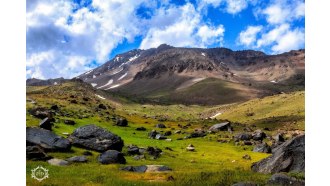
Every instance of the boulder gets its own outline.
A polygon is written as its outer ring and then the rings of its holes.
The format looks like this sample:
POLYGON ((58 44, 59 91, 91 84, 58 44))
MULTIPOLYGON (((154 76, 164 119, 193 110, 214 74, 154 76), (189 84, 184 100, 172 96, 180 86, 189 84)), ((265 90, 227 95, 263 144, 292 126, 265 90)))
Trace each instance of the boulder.
POLYGON ((155 137, 155 139, 160 140, 168 139, 163 135, 161 134, 157 134, 155 137))
POLYGON ((223 131, 227 131, 230 127, 230 122, 225 122, 217 124, 216 124, 210 127, 209 130, 209 131, 214 132, 223 131))
POLYGON ((75 162, 84 163, 88 161, 87 157, 85 156, 76 156, 66 159, 66 161, 71 162, 75 162))
POLYGON ((172 132, 170 131, 166 131, 164 134, 164 136, 168 136, 172 135, 172 132))
POLYGON ((197 130, 193 132, 189 135, 189 138, 193 138, 202 137, 206 136, 208 134, 203 130, 197 130))
POLYGON ((75 123, 75 121, 71 120, 64 120, 64 123, 68 125, 74 125, 75 123))
POLYGON ((257 141, 261 141, 265 138, 267 137, 265 133, 264 132, 260 130, 256 130, 252 135, 253 140, 257 141))
POLYGON ((141 172, 139 173, 150 172, 155 173, 159 172, 163 172, 172 171, 172 169, 166 166, 162 165, 143 165, 141 166, 127 166, 120 169, 121 170, 133 172, 141 172))
POLYGON ((78 128, 67 138, 71 140, 73 145, 84 148, 94 150, 99 152, 103 152, 109 150, 116 150, 121 151, 124 144, 123 140, 118 136, 110 132, 105 129, 92 124, 90 125, 86 125, 78 128))
POLYGON ((155 139, 156 135, 159 134, 156 130, 153 130, 148 134, 149 138, 154 139, 155 139))
POLYGON ((70 150, 71 146, 70 142, 69 140, 62 137, 58 136, 54 133, 51 131, 40 128, 32 127, 27 127, 26 130, 26 140, 27 144, 38 145, 44 149, 46 150, 53 151, 66 151, 70 150))
POLYGON ((235 137, 236 139, 244 141, 244 140, 248 140, 252 139, 252 135, 247 133, 239 133, 241 134, 237 134, 235 137))
POLYGON ((140 160, 145 159, 145 155, 141 154, 143 155, 136 155, 132 158, 135 160, 140 160))
POLYGON ((279 143, 280 142, 285 142, 285 140, 282 134, 280 133, 276 134, 274 137, 273 135, 273 140, 274 138, 275 142, 279 143))
POLYGON ((99 104, 98 107, 99 109, 103 109, 106 110, 108 108, 103 104, 99 104))
POLYGON ((162 152, 162 150, 156 147, 148 147, 146 151, 147 151, 149 155, 154 156, 156 158, 158 158, 162 152))
POLYGON ((155 126, 157 128, 166 128, 166 126, 164 124, 160 123, 155 126))
POLYGON ((266 173, 288 172, 290 171, 303 172, 305 169, 305 135, 301 135, 294 138, 286 142, 279 146, 275 149, 273 149, 273 154, 270 156, 260 161, 253 164, 252 165, 252 170, 257 172, 266 173))
POLYGON ((126 148, 128 148, 127 151, 128 155, 137 155, 135 154, 139 155, 140 154, 139 149, 140 148, 134 145, 130 145, 126 148))
POLYGON ((43 149, 38 146, 27 146, 26 149, 26 159, 31 160, 41 160, 41 161, 50 159, 52 157, 47 156, 47 154, 45 153, 43 149))
POLYGON ((116 126, 120 126, 124 127, 128 125, 128 122, 126 118, 117 118, 116 121, 116 126))
POLYGON ((58 105, 54 104, 56 105, 52 105, 50 108, 51 110, 58 111, 59 109, 58 105))
POLYGON ((238 182, 240 183, 236 183, 231 186, 256 186, 258 185, 252 182, 238 182))
POLYGON ((98 157, 98 161, 102 164, 124 164, 126 163, 126 159, 124 157, 123 153, 120 152, 115 150, 108 150, 104 152, 98 157))
POLYGON ((288 186, 286 185, 299 186, 305 186, 305 182, 302 180, 297 180, 296 178, 290 177, 282 173, 276 173, 275 175, 274 173, 268 181, 267 185, 283 185, 288 186))
POLYGON ((35 117, 40 118, 38 119, 43 119, 50 116, 50 111, 47 109, 42 107, 39 107, 35 108, 28 110, 29 113, 35 117))
POLYGON ((52 120, 47 117, 45 118, 39 123, 39 127, 47 130, 51 130, 52 128, 52 124, 53 126, 52 121, 52 120))
POLYGON ((253 149, 253 152, 258 152, 267 153, 271 153, 271 151, 272 151, 270 146, 266 143, 259 143, 261 144, 257 144, 253 149))
POLYGON ((146 131, 146 128, 144 127, 139 127, 135 129, 138 131, 146 131))
POLYGON ((191 151, 195 151, 195 147, 191 144, 189 144, 186 148, 186 150, 191 151))
POLYGON ((69 162, 61 159, 54 158, 47 161, 47 162, 52 165, 59 166, 65 166, 69 165, 69 162))

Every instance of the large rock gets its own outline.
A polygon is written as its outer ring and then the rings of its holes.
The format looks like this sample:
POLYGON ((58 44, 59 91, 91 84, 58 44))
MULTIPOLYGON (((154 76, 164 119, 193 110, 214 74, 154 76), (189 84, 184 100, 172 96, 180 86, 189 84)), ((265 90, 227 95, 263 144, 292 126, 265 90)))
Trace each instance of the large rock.
POLYGON ((217 124, 216 124, 210 127, 209 130, 209 131, 214 132, 223 131, 227 131, 230 127, 230 122, 225 122, 217 124))
POLYGON ((252 139, 252 135, 247 133, 239 133, 241 134, 237 134, 235 137, 236 139, 244 141, 244 140, 248 140, 252 139))
POLYGON ((69 162, 73 162, 84 163, 88 161, 88 160, 86 156, 76 156, 72 157, 65 160, 69 162))
POLYGON ((128 124, 128 122, 126 118, 117 118, 116 121, 116 125, 119 126, 127 126, 128 124))
POLYGON ((155 137, 160 133, 155 130, 153 130, 148 134, 149 138, 153 139, 157 138, 155 137))
POLYGON ((266 143, 259 143, 261 144, 257 144, 253 149, 254 152, 271 153, 271 151, 272 151, 270 146, 266 143))
POLYGON ((43 119, 47 117, 52 117, 50 116, 51 114, 50 110, 49 110, 46 108, 40 107, 36 107, 38 108, 29 109, 28 112, 35 117, 40 118, 38 119, 43 119))
POLYGON ((109 150, 105 152, 104 152, 98 157, 98 161, 102 164, 124 164, 126 163, 126 159, 124 157, 123 153, 120 152, 115 150, 109 150))
POLYGON ((202 137, 206 136, 208 134, 203 130, 196 130, 190 134, 189 137, 189 138, 193 138, 202 137))
POLYGON ((267 137, 265 133, 264 132, 260 130, 256 130, 252 135, 253 140, 260 141, 264 140, 263 139, 267 137))
POLYGON ((26 141, 28 145, 32 144, 33 145, 38 145, 44 149, 46 150, 55 151, 68 151, 71 147, 70 141, 69 140, 62 137, 58 136, 54 133, 51 131, 39 128, 31 127, 27 127, 26 130, 26 141))
POLYGON ((39 127, 47 130, 51 130, 52 128, 52 124, 53 126, 52 121, 50 118, 47 117, 45 118, 39 123, 39 127))
POLYGON ((77 128, 67 139, 71 140, 73 145, 80 147, 97 151, 102 152, 109 150, 116 150, 121 151, 124 144, 123 140, 118 136, 110 132, 105 129, 92 124, 93 125, 87 125, 77 128))
POLYGON ((47 155, 44 151, 43 149, 38 146, 27 146, 26 149, 26 159, 31 160, 47 160, 51 158, 52 157, 47 156, 47 155))
POLYGON ((139 155, 140 154, 139 147, 135 145, 130 145, 127 147, 127 151, 128 155, 139 155))
POLYGON ((264 173, 271 173, 284 172, 295 171, 300 172, 305 170, 305 135, 301 135, 294 138, 284 143, 275 149, 273 150, 273 154, 270 156, 258 162, 254 163, 251 167, 253 171, 264 173))
POLYGON ((278 186, 276 185, 293 186, 305 186, 305 182, 302 180, 297 180, 296 178, 290 177, 282 173, 277 173, 273 175, 272 175, 270 179, 268 181, 267 185, 271 185, 278 186))
POLYGON ((231 186, 256 186, 258 185, 252 182, 238 182, 240 183, 236 183, 231 186))
POLYGON ((172 169, 166 166, 162 165, 144 165, 140 166, 127 166, 120 169, 122 170, 134 172, 157 172, 155 173, 159 172, 163 172, 172 171, 172 169))
POLYGON ((160 123, 155 126, 157 128, 166 128, 166 126, 164 124, 160 123))

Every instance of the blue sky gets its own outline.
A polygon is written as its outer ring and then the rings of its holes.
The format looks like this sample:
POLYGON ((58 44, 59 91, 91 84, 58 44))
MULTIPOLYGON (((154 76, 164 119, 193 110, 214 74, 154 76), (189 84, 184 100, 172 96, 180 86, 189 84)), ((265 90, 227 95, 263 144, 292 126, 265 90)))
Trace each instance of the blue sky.
POLYGON ((44 79, 62 77, 71 78, 102 64, 116 55, 136 48, 145 49, 156 47, 163 43, 178 47, 198 47, 202 48, 225 47, 234 50, 243 50, 247 49, 260 50, 270 54, 277 54, 296 49, 304 48, 305 42, 305 0, 162 0, 59 0, 55 1, 47 0, 27 0, 26 15, 26 65, 27 79, 32 77, 44 79))

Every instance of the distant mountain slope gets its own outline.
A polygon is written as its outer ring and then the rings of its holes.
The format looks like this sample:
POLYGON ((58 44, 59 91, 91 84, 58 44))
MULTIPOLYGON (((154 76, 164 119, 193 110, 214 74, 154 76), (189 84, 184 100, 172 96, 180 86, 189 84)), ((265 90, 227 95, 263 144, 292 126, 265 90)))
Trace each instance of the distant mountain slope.
POLYGON ((61 84, 68 81, 68 79, 60 78, 44 80, 33 78, 29 79, 26 80, 26 85, 29 86, 41 86, 56 85, 61 84))
POLYGON ((299 90, 304 90, 305 62, 305 50, 292 51, 277 55, 268 55, 262 52, 250 50, 240 51, 234 51, 224 48, 213 48, 209 49, 195 48, 178 48, 163 44, 158 47, 145 50, 136 49, 116 56, 112 59, 99 67, 84 73, 76 77, 90 84, 95 88, 130 97, 139 101, 174 102, 192 104, 196 103, 201 104, 210 104, 210 102, 216 104, 240 101, 273 94, 284 91, 299 90), (224 95, 224 92, 232 92, 233 94, 224 95), (233 98, 226 99, 229 95, 233 98), (239 95, 236 99, 233 95, 239 95), (218 83, 209 83, 213 81, 218 83))

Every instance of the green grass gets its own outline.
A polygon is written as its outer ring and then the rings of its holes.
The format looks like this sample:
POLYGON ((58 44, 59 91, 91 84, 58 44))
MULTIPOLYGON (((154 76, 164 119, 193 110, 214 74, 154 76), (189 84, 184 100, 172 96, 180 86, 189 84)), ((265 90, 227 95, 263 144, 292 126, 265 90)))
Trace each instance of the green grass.
MULTIPOLYGON (((27 97, 36 101, 35 105, 27 101, 27 110, 39 106, 49 108, 52 104, 57 104, 63 112, 71 114, 67 116, 55 115, 57 121, 52 129, 56 134, 66 137, 63 132, 71 133, 78 127, 90 124, 94 124, 104 128, 120 136, 124 141, 123 153, 127 152, 126 146, 132 144, 142 147, 154 146, 163 150, 163 154, 156 161, 146 154, 146 160, 134 160, 132 156, 125 156, 128 165, 138 165, 159 164, 171 167, 174 171, 166 173, 132 173, 118 170, 125 165, 102 165, 97 162, 98 152, 91 152, 94 154, 88 157, 89 163, 74 164, 64 167, 51 166, 47 162, 37 161, 27 161, 26 168, 27 185, 142 185, 231 185, 236 182, 251 181, 263 185, 270 176, 253 172, 249 169, 253 163, 270 155, 252 152, 252 146, 235 146, 231 138, 236 133, 222 132, 215 134, 208 134, 207 137, 182 140, 175 140, 185 136, 196 128, 208 127, 219 121, 209 120, 202 119, 210 116, 219 111, 224 112, 219 118, 249 124, 254 124, 259 121, 258 125, 262 126, 266 125, 262 121, 272 116, 278 117, 290 117, 286 120, 292 121, 292 117, 297 117, 297 124, 304 122, 300 117, 304 117, 304 92, 270 97, 250 101, 240 104, 217 106, 193 106, 175 105, 165 106, 148 104, 142 105, 130 102, 126 99, 124 103, 107 100, 103 100, 96 97, 94 92, 82 86, 77 87, 77 83, 66 83, 60 86, 43 87, 42 89, 27 88, 27 97), (164 129, 157 129, 157 131, 180 130, 187 134, 174 134, 168 137, 173 141, 154 140, 148 138, 148 131, 152 130, 160 118, 166 118, 166 121, 161 121, 168 127, 164 129), (49 169, 49 178, 41 182, 31 179, 31 170, 39 165, 49 169), (114 121, 105 119, 112 116, 119 115, 126 117, 129 122, 129 127, 122 127, 114 126, 114 121), (109 109, 96 112, 95 108, 101 103, 107 105, 109 109), (189 152, 184 149, 188 144, 194 144, 196 152, 189 152), (62 119, 71 119, 77 123, 73 126, 64 124, 62 119), (185 125, 189 123, 193 125, 187 129, 180 129, 177 124, 185 125), (147 131, 136 131, 135 129, 141 126, 147 127, 147 131), (253 160, 246 160, 241 157, 248 153, 253 160), (69 103, 73 94, 78 104, 69 103), (231 140, 229 143, 218 143, 220 139, 231 140), (175 181, 165 181, 169 175, 174 177, 175 181), (85 104, 82 98, 87 96, 91 99, 85 104), (254 112, 254 116, 246 116, 245 112, 254 112), (171 147, 173 151, 165 150, 165 147, 171 147), (81 115, 87 115, 87 117, 79 119, 81 115)), ((81 154, 86 150, 73 146, 71 152, 52 152, 48 154, 54 157, 64 159, 81 154)), ((38 126, 40 120, 26 113, 26 126, 38 126)), ((301 173, 294 176, 301 178, 301 173)), ((283 118, 279 122, 282 126, 283 118)))
POLYGON ((305 126, 305 95, 304 91, 294 92, 294 93, 271 96, 260 99, 256 99, 240 104, 233 106, 226 110, 225 110, 223 114, 217 117, 219 119, 227 119, 234 122, 239 122, 245 124, 254 124, 260 127, 267 127, 271 129, 278 129, 280 128, 290 130, 296 130, 294 129, 304 130, 305 126))

